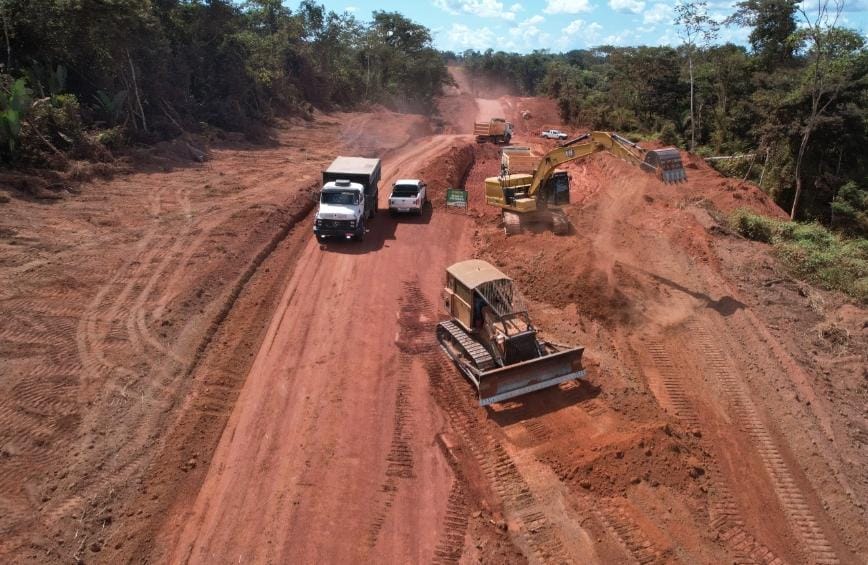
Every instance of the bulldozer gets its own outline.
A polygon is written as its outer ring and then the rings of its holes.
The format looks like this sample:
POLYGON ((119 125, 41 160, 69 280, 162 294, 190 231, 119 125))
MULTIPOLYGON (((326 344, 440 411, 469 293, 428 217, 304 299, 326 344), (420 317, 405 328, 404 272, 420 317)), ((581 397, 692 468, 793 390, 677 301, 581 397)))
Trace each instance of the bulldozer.
POLYGON ((549 182, 559 165, 587 157, 595 153, 605 151, 624 159, 655 175, 665 183, 674 183, 686 180, 686 174, 678 150, 672 147, 655 150, 648 150, 613 132, 593 131, 571 140, 550 151, 541 158, 533 173, 514 173, 507 164, 516 158, 502 159, 501 176, 485 178, 486 202, 502 209, 505 232, 509 235, 519 233, 531 225, 544 225, 559 235, 568 234, 570 227, 568 219, 559 205, 568 203, 568 189, 565 203, 562 190, 551 190, 560 184, 549 182))
POLYGON ((480 406, 485 406, 570 381, 583 378, 585 374, 582 364, 583 347, 570 347, 541 340, 530 318, 523 299, 510 278, 490 264, 481 260, 467 260, 452 265, 446 269, 446 283, 443 296, 445 308, 451 319, 438 324, 436 331, 438 341, 445 352, 476 387, 480 406))

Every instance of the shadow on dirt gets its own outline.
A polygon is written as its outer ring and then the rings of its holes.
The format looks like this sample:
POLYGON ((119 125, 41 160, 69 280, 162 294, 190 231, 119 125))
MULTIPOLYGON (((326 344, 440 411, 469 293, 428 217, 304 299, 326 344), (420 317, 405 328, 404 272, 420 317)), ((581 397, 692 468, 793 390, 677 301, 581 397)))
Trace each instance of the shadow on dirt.
POLYGON ((578 381, 578 383, 566 383, 557 387, 553 387, 515 398, 509 401, 485 408, 489 417, 501 426, 508 426, 527 420, 534 419, 595 398, 600 394, 601 388, 586 381, 578 381))
POLYGON ((647 273, 651 278, 672 288, 704 302, 705 307, 709 308, 717 312, 724 317, 728 317, 747 306, 729 295, 714 300, 706 294, 691 290, 675 282, 655 274, 647 273))
POLYGON ((392 215, 386 210, 379 210, 372 222, 369 223, 364 241, 360 242, 349 239, 336 237, 329 238, 320 241, 320 249, 325 252, 353 255, 359 255, 377 251, 387 246, 387 242, 397 239, 396 232, 398 224, 426 224, 430 223, 433 211, 429 203, 424 209, 421 215, 392 215))

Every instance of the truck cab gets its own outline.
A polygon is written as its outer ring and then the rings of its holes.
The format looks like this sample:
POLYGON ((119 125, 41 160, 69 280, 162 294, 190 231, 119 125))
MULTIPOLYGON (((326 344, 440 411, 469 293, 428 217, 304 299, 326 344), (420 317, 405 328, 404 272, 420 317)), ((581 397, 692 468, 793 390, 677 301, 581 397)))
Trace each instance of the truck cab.
POLYGON ((321 239, 331 236, 335 236, 362 240, 364 236, 364 219, 366 214, 365 205, 364 188, 361 184, 352 182, 348 180, 336 180, 325 184, 320 193, 319 207, 315 217, 314 233, 321 239))
POLYGON ((314 232, 319 240, 332 236, 360 241, 364 239, 367 223, 373 220, 377 211, 378 185, 381 174, 381 160, 374 158, 350 157, 338 156, 323 173, 323 185, 319 197, 319 206, 315 217, 314 232))

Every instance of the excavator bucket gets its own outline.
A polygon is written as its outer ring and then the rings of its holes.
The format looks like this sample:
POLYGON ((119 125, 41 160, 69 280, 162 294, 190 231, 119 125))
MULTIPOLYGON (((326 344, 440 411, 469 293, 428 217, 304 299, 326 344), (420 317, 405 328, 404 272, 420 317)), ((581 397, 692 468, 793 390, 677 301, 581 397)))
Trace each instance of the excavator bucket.
POLYGON ((645 156, 644 163, 655 170, 658 177, 665 183, 674 183, 686 181, 687 177, 681 158, 679 150, 673 147, 666 148, 648 151, 645 156))
POLYGON ((558 385, 564 382, 581 378, 586 375, 582 365, 583 347, 562 350, 530 360, 474 374, 469 371, 465 371, 478 387, 480 406, 485 406, 529 393, 558 385))

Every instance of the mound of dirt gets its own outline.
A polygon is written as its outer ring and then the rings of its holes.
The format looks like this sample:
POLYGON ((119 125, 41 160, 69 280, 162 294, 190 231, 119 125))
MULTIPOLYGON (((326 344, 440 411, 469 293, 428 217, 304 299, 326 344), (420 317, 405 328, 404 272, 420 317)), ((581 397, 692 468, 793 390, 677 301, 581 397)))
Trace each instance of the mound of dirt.
POLYGON ((428 197, 435 206, 445 206, 446 189, 463 187, 465 173, 470 167, 474 159, 474 153, 472 148, 464 143, 458 143, 450 147, 444 157, 431 161, 422 171, 420 177, 427 180, 428 186, 428 197))
POLYGON ((536 136, 541 132, 548 129, 563 129, 560 114, 555 100, 547 98, 503 96, 501 102, 507 113, 507 118, 514 124, 515 132, 536 136))
POLYGON ((596 496, 611 496, 624 495, 631 486, 644 482, 653 487, 664 485, 680 493, 698 498, 707 489, 710 458, 694 435, 678 431, 665 424, 635 430, 603 445, 595 445, 591 441, 576 448, 570 455, 549 453, 540 458, 549 463, 563 481, 588 491, 593 491, 596 496))

